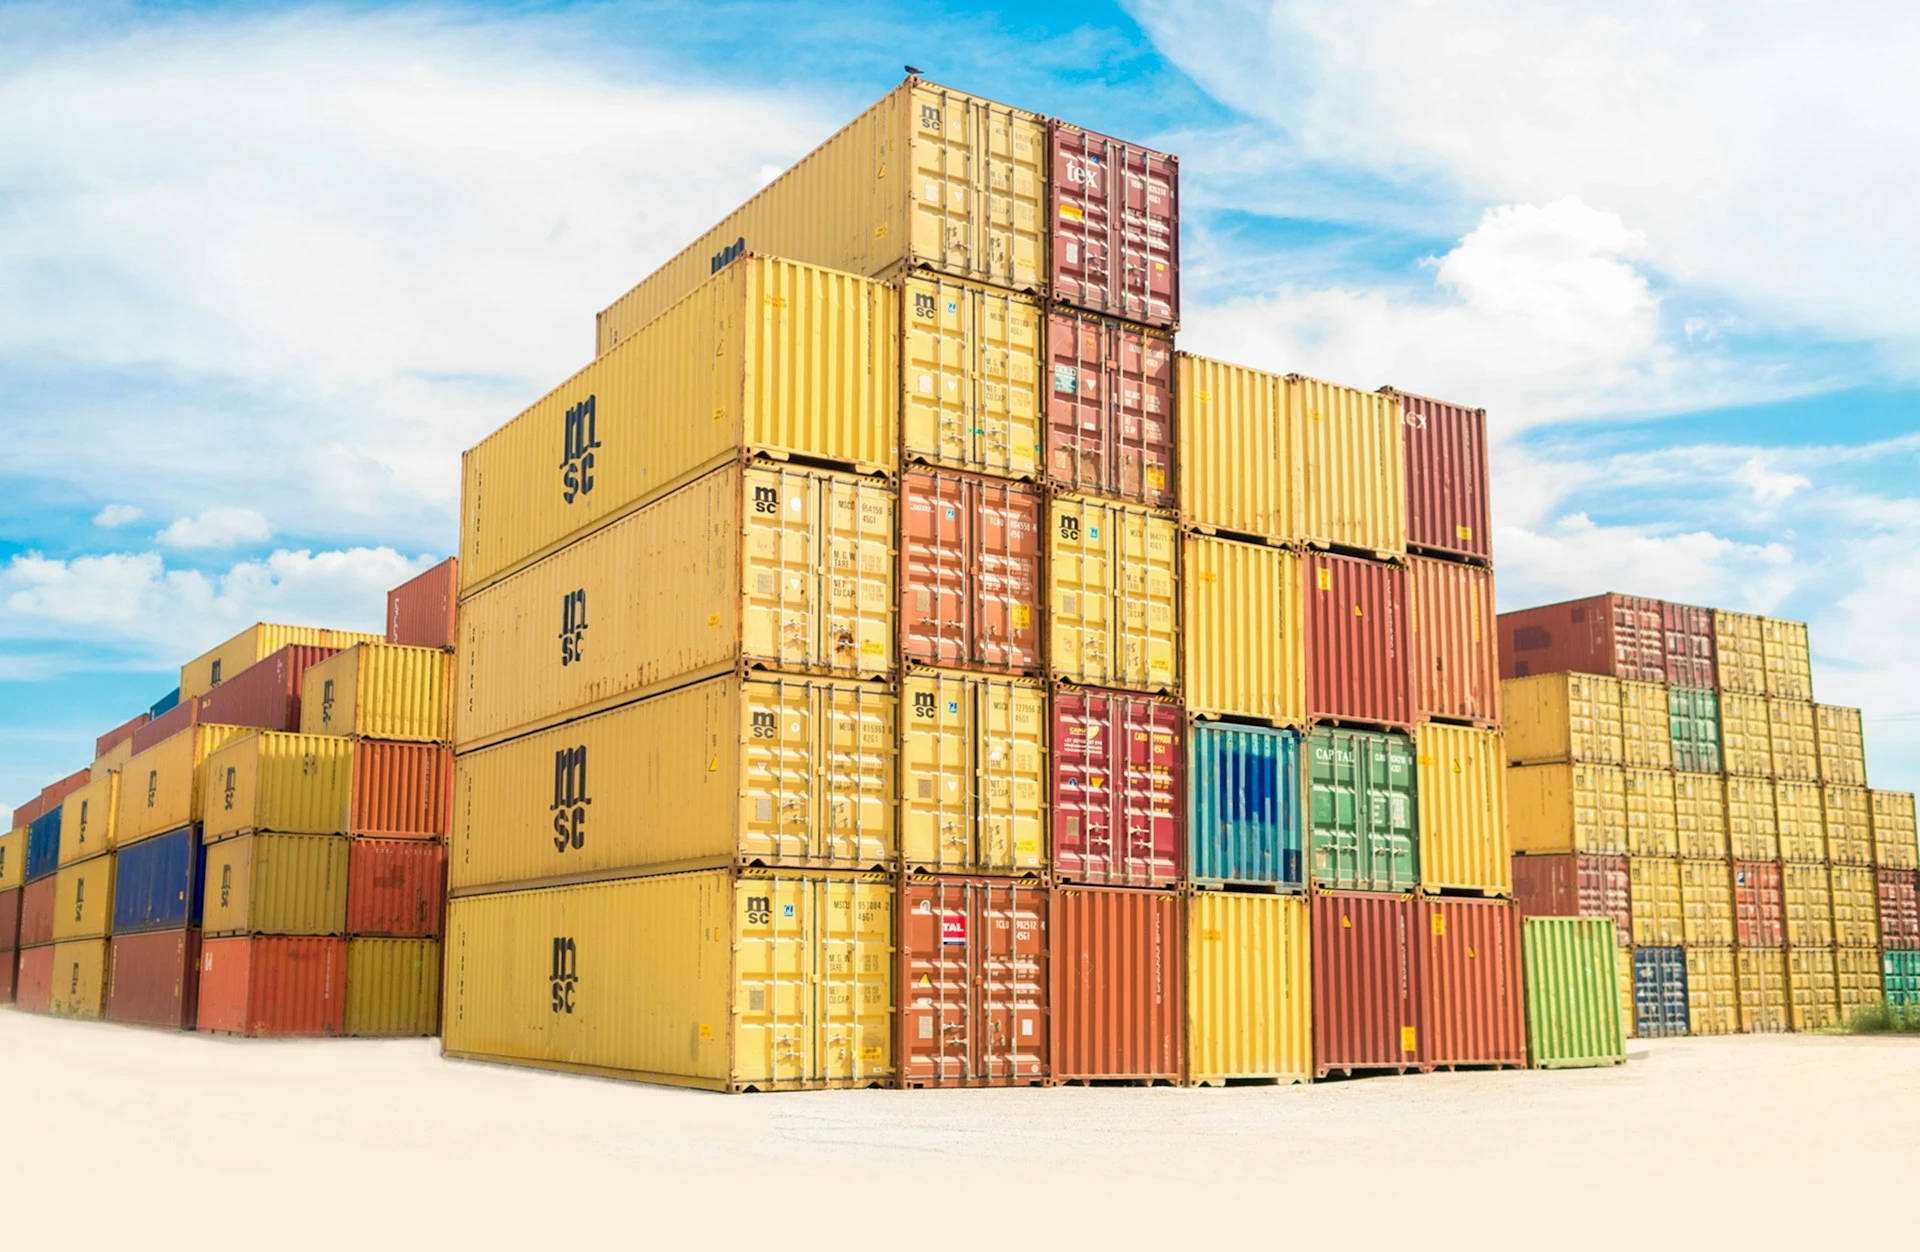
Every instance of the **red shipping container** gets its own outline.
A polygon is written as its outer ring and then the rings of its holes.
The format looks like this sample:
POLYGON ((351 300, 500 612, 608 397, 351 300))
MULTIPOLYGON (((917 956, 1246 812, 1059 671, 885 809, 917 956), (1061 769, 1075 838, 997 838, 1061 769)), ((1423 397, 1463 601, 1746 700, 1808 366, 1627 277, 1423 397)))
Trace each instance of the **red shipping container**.
POLYGON ((201 931, 194 928, 114 936, 110 945, 109 982, 104 1013, 107 1020, 121 1023, 190 1030, 196 1026, 201 931))
POLYGON ((391 644, 447 650, 455 647, 458 586, 457 558, 451 557, 389 592, 387 598, 386 641, 391 644))
POLYGON ((349 850, 347 932, 352 936, 436 938, 440 936, 446 887, 445 847, 438 842, 419 839, 354 839, 349 850))
POLYGON ((1313 1030, 1316 1077, 1367 1070, 1424 1071, 1430 1069, 1425 960, 1417 937, 1422 919, 1419 903, 1411 897, 1380 893, 1316 892, 1311 901, 1313 1030))
POLYGON ((19 935, 18 944, 23 948, 54 943, 53 930, 57 874, 48 875, 20 889, 19 935))
POLYGON ((1177 502, 1173 385, 1173 342, 1167 334, 1111 318, 1056 307, 1049 315, 1047 327, 1047 473, 1054 485, 1076 491, 1128 500, 1156 508, 1173 508, 1177 502))
POLYGON ((19 947, 19 934, 24 890, 19 887, 0 892, 0 950, 11 950, 19 947))
POLYGON ((333 655, 338 649, 316 646, 291 645, 244 669, 199 700, 199 720, 211 724, 244 726, 276 731, 298 732, 300 724, 300 700, 302 681, 308 668, 333 655))
POLYGON ((202 697, 186 697, 160 717, 152 719, 135 730, 131 737, 133 753, 138 754, 162 742, 173 735, 200 723, 202 697))
POLYGON ((96 758, 103 756, 114 747, 131 737, 135 730, 144 725, 151 718, 147 712, 142 713, 102 735, 96 739, 96 758))
POLYGON ((1491 529, 1486 410, 1457 405, 1384 387, 1380 392, 1396 397, 1400 403, 1407 503, 1408 544, 1414 550, 1459 556, 1482 561, 1491 560, 1491 529))
POLYGON ((1733 865, 1736 944, 1748 948, 1778 948, 1785 944, 1785 907, 1780 867, 1777 862, 1734 861, 1733 865))
POLYGON ((906 877, 898 895, 896 1062, 902 1087, 1038 1085, 1048 1077, 1048 889, 1003 879, 945 875, 906 877))
POLYGON ((1915 871, 1880 869, 1878 875, 1879 914, 1882 947, 1888 949, 1920 949, 1920 877, 1915 871))
POLYGON ((61 805, 67 797, 87 785, 90 779, 90 769, 81 769, 43 788, 40 798, 43 813, 61 805))
POLYGON ((1608 594, 1502 614, 1498 620, 1498 644, 1502 678, 1514 678, 1560 672, 1582 672, 1657 683, 1667 683, 1665 607, 1659 600, 1608 594))
POLYGON ((1662 602, 1664 632, 1665 680, 1669 684, 1703 688, 1717 687, 1715 635, 1711 609, 1662 602))
POLYGON ((211 1032, 255 1036, 331 1036, 344 1032, 348 940, 337 937, 253 936, 204 940, 201 950, 197 1013, 198 1029, 211 1032))
POLYGON ((1524 1067, 1527 1063, 1518 917, 1511 900, 1444 898, 1425 900, 1426 980, 1427 1059, 1436 1067, 1483 1065, 1524 1067))
POLYGON ((1514 899, 1519 916, 1608 917, 1615 919, 1620 946, 1632 946, 1630 861, 1627 857, 1580 854, 1552 854, 1544 855, 1516 855, 1511 859, 1514 899))
POLYGON ((1412 664, 1411 691, 1417 720, 1435 718, 1469 722, 1479 725, 1497 725, 1500 719, 1498 658, 1496 653, 1493 575, 1490 569, 1410 555, 1407 566, 1408 616, 1408 648, 1412 664))
POLYGON ((1043 665, 1040 630, 1042 614, 1041 533, 1044 497, 1039 487, 944 469, 916 468, 901 475, 900 615, 902 655, 909 661, 952 667, 1035 674, 1043 665))
POLYGON ((18 954, 18 963, 15 981, 15 1005, 22 1010, 42 1014, 50 1014, 51 1006, 54 948, 50 945, 21 949, 18 954))
POLYGON ((1056 299, 1080 308, 1154 326, 1176 328, 1179 316, 1179 255, 1178 158, 1056 121, 1049 123, 1051 242, 1050 292, 1056 299))
POLYGON ((1053 697, 1051 806, 1054 874, 1061 880, 1138 887, 1171 886, 1179 881, 1184 817, 1184 712, 1180 702, 1144 695, 1060 686, 1053 697))
POLYGON ((1052 1073, 1056 1081, 1119 1080, 1181 1082, 1185 1064, 1185 945, 1184 902, 1176 892, 1113 888, 1056 887, 1050 907, 1052 1073))
POLYGON ((14 1004, 19 964, 19 953, 11 949, 0 951, 0 1004, 14 1004))
POLYGON ((449 830, 453 753, 443 745, 359 740, 354 745, 353 776, 350 821, 352 835, 399 839, 443 838, 449 830))
POLYGON ((1303 558, 1308 714, 1315 719, 1395 727, 1409 727, 1413 721, 1405 640, 1406 577, 1403 568, 1367 560, 1311 551, 1303 558))
POLYGON ((41 796, 37 795, 24 804, 16 807, 13 811, 12 822, 12 829, 16 829, 27 825, 36 818, 42 815, 44 806, 41 796))

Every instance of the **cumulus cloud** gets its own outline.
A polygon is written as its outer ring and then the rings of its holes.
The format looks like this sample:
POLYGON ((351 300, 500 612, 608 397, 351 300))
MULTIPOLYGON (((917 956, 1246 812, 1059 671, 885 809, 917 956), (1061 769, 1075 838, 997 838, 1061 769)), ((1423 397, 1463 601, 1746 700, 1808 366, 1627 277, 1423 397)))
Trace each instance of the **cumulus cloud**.
POLYGON ((158 533, 155 540, 163 546, 181 549, 218 549, 253 543, 263 543, 272 537, 274 531, 267 519, 250 509, 229 507, 214 507, 195 515, 178 519, 158 533))
POLYGON ((106 528, 117 528, 132 524, 145 516, 144 511, 137 507, 125 504, 109 504, 100 510, 93 519, 94 525, 106 528))

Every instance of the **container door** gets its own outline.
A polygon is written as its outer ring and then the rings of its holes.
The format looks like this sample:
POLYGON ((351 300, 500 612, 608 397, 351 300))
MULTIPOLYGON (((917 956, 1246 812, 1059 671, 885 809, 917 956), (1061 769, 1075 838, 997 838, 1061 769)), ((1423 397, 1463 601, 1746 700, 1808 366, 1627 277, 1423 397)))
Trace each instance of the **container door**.
POLYGON ((901 999, 902 1034, 898 1062, 903 1080, 909 1084, 965 1082, 977 1076, 974 1052, 975 984, 971 944, 979 933, 971 883, 942 878, 906 880, 901 892, 901 999))
POLYGON ((811 849, 814 858, 823 862, 867 868, 891 864, 896 854, 894 763, 896 700, 892 690, 872 685, 833 683, 813 685, 814 723, 820 736, 814 749, 818 792, 811 849))
POLYGON ((1048 892, 1043 888, 988 882, 978 887, 980 933, 975 970, 979 1016, 973 1028, 979 1042, 977 1064, 983 1077, 997 1081, 1030 1081, 1046 1076, 1049 1051, 1047 1031, 1047 930, 1048 892))
POLYGON ((975 601, 970 584, 973 512, 969 507, 967 480, 935 471, 915 470, 902 476, 902 590, 901 610, 904 656, 908 661, 960 667, 968 662, 975 627, 973 619, 975 601))
POLYGON ((1179 706, 1156 700, 1118 701, 1122 721, 1116 751, 1122 774, 1119 796, 1123 837, 1117 850, 1122 854, 1111 883, 1130 886, 1171 885, 1178 877, 1180 769, 1184 754, 1179 706))
POLYGON ((1108 439, 1109 418, 1108 373, 1102 322, 1091 317, 1057 309, 1049 315, 1046 347, 1048 471, 1052 481, 1075 491, 1109 495, 1117 478, 1108 439))
POLYGON ((735 916, 737 985, 734 1018, 734 1078, 741 1082, 780 1084, 804 1082, 820 1069, 815 1060, 813 967, 816 936, 812 882, 804 879, 744 876, 735 883, 735 916))
POLYGON ((811 950, 813 993, 809 1007, 813 1026, 810 1048, 815 1066, 811 1078, 832 1085, 861 1085, 883 1081, 892 1075, 894 892, 890 884, 877 876, 817 878, 800 885, 812 894, 812 908, 818 929, 811 950))
POLYGON ((964 663, 1021 672, 1038 672, 1043 664, 1039 626, 1042 596, 1040 558, 1043 496, 1035 489, 995 480, 970 480, 968 544, 965 554, 968 589, 966 608, 970 627, 964 663))
POLYGON ((970 865, 973 858, 975 703, 973 688, 978 680, 964 675, 915 670, 908 673, 902 684, 900 839, 903 859, 909 866, 958 871, 970 865))
POLYGON ((1062 692, 1056 697, 1053 731, 1053 855, 1056 874, 1075 881, 1102 881, 1114 868, 1115 777, 1114 736, 1119 698, 1095 692, 1062 692))
POLYGON ((1052 257, 1051 280, 1054 296, 1085 309, 1159 326, 1174 326, 1178 319, 1178 166, 1177 159, 1073 127, 1057 124, 1051 128, 1052 257))
POLYGON ((1124 322, 1104 322, 1102 334, 1110 411, 1108 422, 1109 460, 1119 468, 1118 480, 1104 490, 1155 508, 1171 508, 1176 504, 1174 466, 1173 353, 1171 339, 1124 322))
POLYGON ((1119 540, 1117 555, 1119 571, 1117 621, 1121 650, 1118 681, 1122 685, 1146 691, 1171 692, 1177 689, 1177 529, 1170 519, 1134 510, 1115 510, 1113 519, 1119 540))
POLYGON ((911 246, 912 260, 934 269, 1016 290, 1031 290, 1043 280, 1041 222, 1045 180, 1045 126, 1037 117, 924 83, 916 83, 909 109, 911 246))
POLYGON ((1001 290, 920 272, 905 282, 905 449, 909 458, 1016 478, 1036 478, 1039 468, 1039 374, 1040 307, 1031 299, 1001 290))
POLYGON ((1115 543, 1110 508, 1095 500, 1055 496, 1050 505, 1049 559, 1051 664, 1054 676, 1068 681, 1098 685, 1118 682, 1117 659, 1113 653, 1113 624, 1110 619, 1114 594, 1115 543))
POLYGON ((1044 867, 1045 792, 1047 761, 1046 691, 1036 683, 1019 680, 983 679, 974 687, 976 742, 977 847, 970 851, 984 869, 1003 871, 1038 871, 1044 867))

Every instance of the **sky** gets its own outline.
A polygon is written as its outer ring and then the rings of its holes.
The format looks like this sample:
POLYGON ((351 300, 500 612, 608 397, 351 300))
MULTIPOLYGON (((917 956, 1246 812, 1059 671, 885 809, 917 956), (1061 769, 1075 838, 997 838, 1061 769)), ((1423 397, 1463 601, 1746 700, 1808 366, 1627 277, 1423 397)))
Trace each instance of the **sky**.
POLYGON ((934 80, 1178 153, 1182 159, 1184 350, 1371 388, 1384 384, 1486 407, 1494 435, 1495 562, 1503 610, 1612 589, 1809 620, 1818 699, 1865 708, 1870 781, 1909 790, 1920 784, 1920 80, 1920 7, 1788 0, 1401 0, 1124 0, 1120 3, 529 3, 504 5, 0 4, 0 789, 9 804, 92 759, 92 739, 173 688, 179 663, 259 619, 379 629, 386 590, 455 547, 459 453, 589 360, 595 313, 916 67, 934 80))

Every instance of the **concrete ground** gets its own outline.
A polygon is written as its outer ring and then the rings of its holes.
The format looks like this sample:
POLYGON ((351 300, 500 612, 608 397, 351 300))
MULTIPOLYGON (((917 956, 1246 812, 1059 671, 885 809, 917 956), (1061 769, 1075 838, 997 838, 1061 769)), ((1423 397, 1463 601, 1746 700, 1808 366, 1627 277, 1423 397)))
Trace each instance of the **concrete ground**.
POLYGON ((729 1097, 439 1059, 436 1041, 245 1042, 0 1013, 0 1247, 262 1249, 665 1247, 728 1249, 1026 1247, 1037 1237, 1068 1245, 1290 1247, 1302 1236, 1415 1252, 1441 1247, 1814 1247, 1871 1235, 1910 1239, 1920 1167, 1920 1038, 1748 1037, 1635 1042, 1630 1065, 1607 1070, 1439 1074, 1282 1088, 851 1092, 729 1097))

